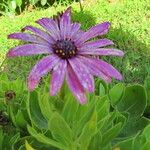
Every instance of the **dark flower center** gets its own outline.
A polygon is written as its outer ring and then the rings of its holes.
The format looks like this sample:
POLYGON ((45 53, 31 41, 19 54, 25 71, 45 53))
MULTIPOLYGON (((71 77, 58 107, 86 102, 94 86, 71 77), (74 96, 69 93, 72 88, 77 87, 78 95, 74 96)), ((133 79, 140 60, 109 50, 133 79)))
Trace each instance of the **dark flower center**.
POLYGON ((4 112, 0 111, 0 125, 4 126, 8 124, 9 120, 7 118, 3 113, 4 112))
POLYGON ((77 49, 73 42, 71 40, 65 39, 67 40, 59 40, 52 46, 55 54, 56 54, 60 57, 64 59, 67 59, 72 57, 76 55, 77 53, 77 49))
POLYGON ((5 92, 5 97, 7 100, 11 100, 15 98, 16 97, 16 93, 14 91, 10 90, 5 92))

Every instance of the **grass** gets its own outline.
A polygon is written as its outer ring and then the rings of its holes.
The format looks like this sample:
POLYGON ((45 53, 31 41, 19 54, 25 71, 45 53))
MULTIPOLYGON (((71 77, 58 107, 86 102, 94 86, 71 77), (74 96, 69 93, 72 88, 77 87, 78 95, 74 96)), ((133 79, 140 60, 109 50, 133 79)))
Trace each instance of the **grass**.
MULTIPOLYGON (((83 3, 83 7, 84 11, 82 13, 80 10, 79 3, 72 3, 73 11, 73 20, 82 23, 82 28, 87 29, 92 26, 100 22, 109 21, 113 24, 107 37, 115 42, 115 47, 124 51, 126 56, 122 59, 115 57, 108 58, 104 58, 112 64, 121 71, 124 77, 124 82, 129 83, 135 82, 142 83, 146 77, 150 75, 150 27, 149 29, 150 23, 150 5, 149 0, 141 0, 143 1, 135 0, 90 0, 85 0, 83 3)), ((21 15, 13 17, 0 17, 0 48, 1 52, 0 59, 0 64, 3 60, 5 55, 9 48, 13 47, 20 43, 13 40, 7 40, 7 35, 11 33, 20 31, 24 26, 29 25, 35 25, 34 21, 42 17, 50 17, 60 11, 66 8, 59 5, 56 7, 51 7, 47 9, 33 10, 30 12, 23 12, 21 15)), ((29 65, 30 58, 25 59, 19 58, 12 60, 7 61, 16 66, 15 69, 10 68, 15 72, 24 73, 24 68, 28 71, 35 61, 29 65), (21 68, 21 65, 20 61, 23 63, 24 67, 21 68), (21 72, 17 69, 21 69, 21 72)))

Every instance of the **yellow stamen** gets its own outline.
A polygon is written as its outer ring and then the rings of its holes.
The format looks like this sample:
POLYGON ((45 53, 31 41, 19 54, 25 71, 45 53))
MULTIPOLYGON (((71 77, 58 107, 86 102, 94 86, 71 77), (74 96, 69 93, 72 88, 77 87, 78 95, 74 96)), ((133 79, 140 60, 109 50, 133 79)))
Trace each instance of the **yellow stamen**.
POLYGON ((63 56, 65 56, 65 53, 62 53, 63 56))
POLYGON ((60 50, 58 51, 61 53, 64 51, 60 50))
POLYGON ((72 53, 75 54, 75 51, 73 49, 72 53))

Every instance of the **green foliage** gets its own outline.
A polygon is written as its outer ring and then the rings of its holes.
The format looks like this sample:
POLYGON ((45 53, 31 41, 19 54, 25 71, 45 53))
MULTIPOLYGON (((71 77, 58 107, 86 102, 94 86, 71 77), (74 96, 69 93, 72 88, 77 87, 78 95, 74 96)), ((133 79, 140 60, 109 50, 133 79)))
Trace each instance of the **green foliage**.
POLYGON ((22 80, 18 79, 17 79, 14 81, 10 81, 7 76, 6 74, 1 74, 0 79, 0 89, 1 87, 0 94, 0 108, 2 108, 1 110, 5 113, 8 118, 12 121, 13 125, 21 129, 25 127, 27 125, 28 117, 27 112, 25 107, 26 105, 27 95, 27 91, 24 84, 23 84, 22 80))
POLYGON ((62 91, 57 96, 53 97, 50 96, 48 87, 49 79, 43 79, 44 87, 41 83, 41 86, 31 93, 27 92, 26 87, 21 79, 17 79, 13 80, 8 78, 6 74, 1 74, 0 79, 0 84, 1 88, 0 93, 0 107, 2 111, 1 116, 2 118, 6 117, 8 120, 8 124, 1 124, 0 129, 0 149, 19 150, 27 149, 28 150, 33 149, 46 150, 50 149, 55 150, 102 150, 109 150, 117 148, 124 150, 132 148, 132 150, 147 150, 150 145, 150 120, 143 115, 147 107, 147 84, 144 86, 138 84, 128 85, 121 83, 115 85, 111 88, 105 83, 100 80, 96 80, 96 87, 99 89, 93 94, 88 95, 88 103, 82 106, 78 104, 67 88, 64 84, 62 91), (15 92, 15 95, 11 96, 6 95, 7 91, 15 92))
POLYGON ((15 150, 15 145, 18 141, 20 137, 20 133, 12 134, 8 134, 4 133, 2 129, 0 127, 0 149, 3 150, 15 150))
MULTIPOLYGON (((62 105, 63 109, 56 111, 58 106, 56 103, 51 103, 52 99, 49 100, 49 118, 45 114, 44 107, 40 107, 38 102, 42 101, 42 95, 45 95, 44 97, 50 99, 46 95, 49 94, 45 91, 41 93, 39 89, 36 91, 31 93, 28 102, 28 108, 30 105, 30 111, 36 112, 37 116, 35 118, 35 113, 30 113, 31 126, 28 126, 28 130, 31 135, 38 141, 46 145, 50 148, 54 147, 59 149, 70 150, 84 150, 91 149, 96 150, 100 147, 105 149, 107 144, 111 146, 114 139, 120 132, 126 122, 126 118, 119 112, 115 112, 111 113, 109 109, 110 106, 108 96, 101 97, 94 95, 89 95, 89 101, 86 105, 82 106, 79 105, 66 89, 65 93, 66 93, 64 99, 59 99, 60 101, 64 100, 64 104, 62 105), (41 121, 49 126, 44 125, 43 124, 41 128, 41 121), (42 121, 45 116, 46 121, 42 121), (36 122, 34 121, 38 118, 39 121, 36 122), (32 106, 32 103, 37 106, 32 106), (34 110, 31 109, 37 109, 37 112, 34 110), (37 102, 33 101, 34 98, 37 102), (98 143, 95 145, 92 143, 98 143)), ((48 100, 43 100, 46 101, 48 100)))
POLYGON ((35 6, 40 7, 49 6, 55 3, 55 2, 58 3, 67 4, 72 2, 72 0, 67 0, 63 1, 59 0, 25 0, 27 1, 21 0, 4 0, 0 1, 0 14, 5 15, 11 16, 17 14, 21 14, 19 13, 23 12, 24 9, 28 9, 28 7, 32 7, 30 6, 37 7, 35 6))
POLYGON ((21 13, 22 11, 23 10, 31 5, 36 6, 34 5, 40 6, 42 6, 40 7, 50 4, 52 4, 56 1, 54 0, 49 0, 51 1, 45 0, 29 0, 25 1, 21 0, 2 0, 0 3, 0 11, 1 9, 0 13, 3 15, 13 15, 17 13, 21 13))

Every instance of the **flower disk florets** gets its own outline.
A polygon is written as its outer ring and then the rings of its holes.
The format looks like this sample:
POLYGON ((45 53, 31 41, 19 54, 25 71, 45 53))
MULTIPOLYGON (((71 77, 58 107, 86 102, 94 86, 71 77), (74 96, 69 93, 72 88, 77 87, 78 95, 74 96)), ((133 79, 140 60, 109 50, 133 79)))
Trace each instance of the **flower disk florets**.
POLYGON ((77 52, 77 49, 75 45, 74 46, 74 41, 73 43, 70 39, 66 39, 64 40, 58 40, 52 47, 55 54, 56 54, 63 59, 73 58, 71 57, 76 56, 77 52))

